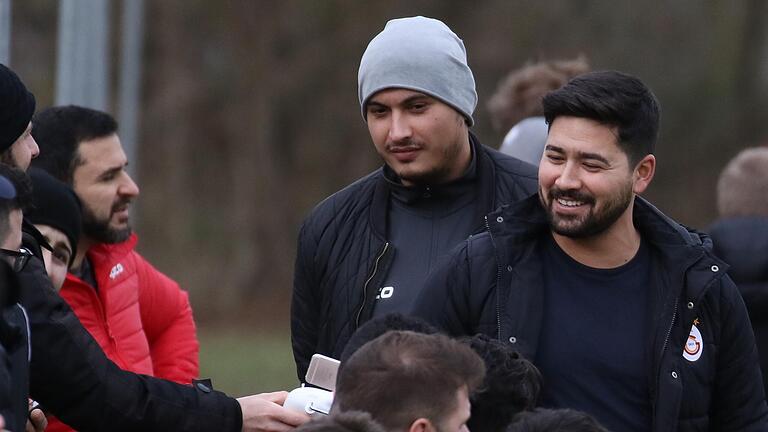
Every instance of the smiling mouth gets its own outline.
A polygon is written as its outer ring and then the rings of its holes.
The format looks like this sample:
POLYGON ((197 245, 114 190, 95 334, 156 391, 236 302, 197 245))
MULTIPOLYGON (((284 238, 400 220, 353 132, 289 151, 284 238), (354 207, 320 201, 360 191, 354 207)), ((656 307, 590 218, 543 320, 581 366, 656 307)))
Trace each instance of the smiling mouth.
POLYGON ((572 208, 581 206, 585 204, 587 204, 583 201, 570 200, 562 198, 557 198, 557 202, 561 205, 565 207, 570 207, 572 208))

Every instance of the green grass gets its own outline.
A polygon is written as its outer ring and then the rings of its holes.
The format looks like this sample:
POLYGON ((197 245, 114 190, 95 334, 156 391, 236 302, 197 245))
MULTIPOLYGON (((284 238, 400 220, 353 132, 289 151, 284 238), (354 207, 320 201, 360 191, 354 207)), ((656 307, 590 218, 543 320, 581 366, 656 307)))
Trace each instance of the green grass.
POLYGON ((200 377, 205 378, 212 378, 215 389, 236 397, 257 393, 280 390, 289 391, 299 386, 291 350, 289 333, 285 332, 267 333, 260 333, 252 329, 236 328, 198 328, 198 335, 200 343, 200 377))

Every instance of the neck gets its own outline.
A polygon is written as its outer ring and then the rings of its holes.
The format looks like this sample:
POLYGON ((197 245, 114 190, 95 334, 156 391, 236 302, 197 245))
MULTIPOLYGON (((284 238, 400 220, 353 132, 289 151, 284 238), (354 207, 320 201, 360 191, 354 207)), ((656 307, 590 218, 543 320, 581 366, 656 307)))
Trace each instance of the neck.
POLYGON ((80 269, 88 251, 89 251, 92 246, 96 244, 92 239, 82 236, 78 243, 77 252, 75 258, 71 267, 70 271, 74 272, 80 269))
POLYGON ((603 269, 616 268, 630 261, 636 254, 640 246, 641 240, 640 234, 634 226, 632 219, 632 213, 633 205, 631 204, 618 220, 607 230, 595 236, 584 238, 575 238, 565 236, 552 232, 554 240, 563 251, 576 261, 588 267, 603 269))

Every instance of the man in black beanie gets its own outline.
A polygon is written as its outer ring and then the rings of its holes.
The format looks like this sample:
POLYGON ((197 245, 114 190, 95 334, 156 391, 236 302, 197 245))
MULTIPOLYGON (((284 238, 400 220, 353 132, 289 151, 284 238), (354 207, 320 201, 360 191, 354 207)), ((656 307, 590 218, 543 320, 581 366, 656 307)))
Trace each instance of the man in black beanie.
POLYGON ((35 97, 29 92, 16 74, 4 65, 0 64, 0 162, 26 171, 30 163, 39 153, 39 148, 31 133, 32 126, 31 121, 35 108, 35 97))
MULTIPOLYGON (((54 414, 79 430, 146 431, 282 431, 306 422, 309 418, 306 414, 290 412, 281 406, 288 392, 265 393, 235 399, 211 389, 210 383, 196 382, 192 387, 122 370, 107 357, 67 304, 54 290, 43 266, 40 245, 46 242, 35 228, 24 221, 24 246, 35 254, 26 261, 23 271, 17 273, 21 304, 27 312, 31 338, 30 383, 30 395, 54 414)), ((20 132, 8 132, 10 145, 2 148, 9 151, 9 156, 0 160, 4 165, 26 170, 30 162, 39 152, 36 142, 29 135, 29 120, 34 110, 34 99, 14 73, 2 65, 0 69, 0 129, 15 124, 14 119, 23 118, 26 129, 8 128, 20 132), (26 95, 31 97, 32 105, 17 102, 26 95), (20 141, 26 149, 15 147, 20 141)))

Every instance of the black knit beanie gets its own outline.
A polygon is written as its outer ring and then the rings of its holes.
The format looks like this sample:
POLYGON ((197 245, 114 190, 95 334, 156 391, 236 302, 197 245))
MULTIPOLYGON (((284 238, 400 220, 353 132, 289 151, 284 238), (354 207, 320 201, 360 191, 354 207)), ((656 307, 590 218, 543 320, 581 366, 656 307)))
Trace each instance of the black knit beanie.
POLYGON ((24 214, 24 219, 36 225, 48 225, 63 232, 69 240, 72 247, 72 259, 76 254, 76 250, 81 232, 82 214, 80 201, 72 189, 64 183, 53 177, 44 170, 37 168, 29 168, 28 173, 32 181, 33 193, 32 205, 24 214))
POLYGON ((16 74, 4 65, 0 64, 0 152, 7 150, 25 131, 34 113, 35 107, 35 98, 27 89, 16 74))

